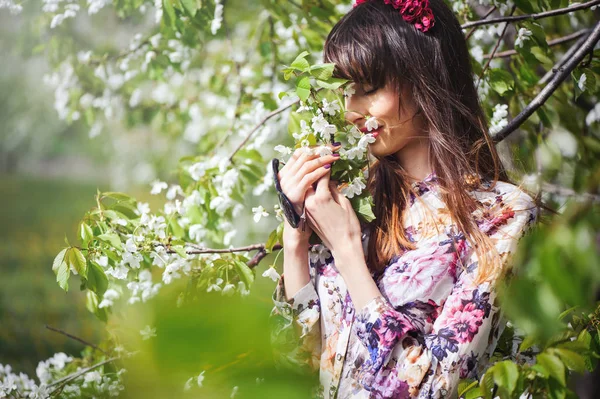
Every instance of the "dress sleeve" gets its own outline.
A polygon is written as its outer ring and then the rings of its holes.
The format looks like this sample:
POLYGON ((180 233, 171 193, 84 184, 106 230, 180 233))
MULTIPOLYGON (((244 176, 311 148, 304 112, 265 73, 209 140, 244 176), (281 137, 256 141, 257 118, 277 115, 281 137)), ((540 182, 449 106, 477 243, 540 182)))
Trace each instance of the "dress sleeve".
POLYGON ((286 301, 286 297, 283 274, 279 279, 273 297, 274 306, 270 318, 271 341, 273 346, 275 361, 278 367, 284 367, 307 373, 312 373, 319 370, 321 348, 320 303, 318 295, 315 288, 314 281, 313 265, 311 263, 311 281, 302 288, 290 299, 286 301))
MULTIPOLYGON (((459 379, 469 376, 477 367, 484 354, 496 343, 494 328, 501 313, 495 303, 496 295, 496 281, 488 281, 478 284, 473 281, 477 273, 478 259, 472 248, 466 252, 463 262, 465 268, 441 308, 430 333, 424 334, 412 324, 409 315, 397 310, 383 297, 377 297, 367 304, 357 315, 357 335, 369 352, 369 359, 359 370, 357 376, 359 383, 376 398, 391 397, 445 398, 456 397, 459 379)), ((529 195, 522 193, 490 220, 480 227, 492 240, 500 256, 503 265, 507 265, 516 249, 518 241, 536 220, 537 210, 529 195)))

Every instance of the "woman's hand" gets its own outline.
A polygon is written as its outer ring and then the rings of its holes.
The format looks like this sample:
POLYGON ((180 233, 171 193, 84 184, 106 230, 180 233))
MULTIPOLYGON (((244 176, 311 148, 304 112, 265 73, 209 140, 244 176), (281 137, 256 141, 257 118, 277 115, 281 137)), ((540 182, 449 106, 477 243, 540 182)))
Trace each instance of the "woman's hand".
MULTIPOLYGON (((321 157, 318 155, 308 155, 301 149, 297 149, 278 174, 282 192, 286 195, 294 207, 296 212, 301 215, 303 211, 303 206, 307 190, 312 189, 312 185, 322 177, 330 172, 331 164, 339 158, 339 154, 335 153, 334 154, 321 157)), ((292 240, 298 243, 308 243, 312 230, 307 226, 303 232, 301 228, 295 229, 284 219, 284 244, 292 240)), ((341 146, 329 146, 333 151, 337 151, 341 146)))
POLYGON ((362 260, 364 256, 362 245, 360 224, 349 200, 337 189, 336 185, 330 182, 330 173, 328 172, 318 181, 316 189, 308 188, 305 204, 307 213, 307 218, 311 227, 337 259, 336 253, 343 253, 347 256, 349 252, 358 251, 353 255, 362 260))

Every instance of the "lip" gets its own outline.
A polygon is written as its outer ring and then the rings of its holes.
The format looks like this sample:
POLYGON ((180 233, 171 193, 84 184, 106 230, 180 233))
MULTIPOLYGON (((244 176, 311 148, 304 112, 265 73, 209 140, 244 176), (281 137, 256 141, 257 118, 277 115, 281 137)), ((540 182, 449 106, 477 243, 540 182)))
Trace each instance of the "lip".
POLYGON ((366 134, 368 133, 372 134, 375 139, 379 134, 383 127, 384 126, 379 126, 378 128, 370 131, 365 127, 359 129, 362 133, 366 134))

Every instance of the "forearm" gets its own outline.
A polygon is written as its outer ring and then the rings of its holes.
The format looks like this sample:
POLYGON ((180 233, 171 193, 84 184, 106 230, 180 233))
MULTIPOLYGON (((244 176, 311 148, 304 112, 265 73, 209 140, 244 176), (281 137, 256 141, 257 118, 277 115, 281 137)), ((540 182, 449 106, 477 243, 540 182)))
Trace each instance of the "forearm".
POLYGON ((310 277, 308 257, 308 242, 304 242, 296 240, 288 240, 284 239, 283 252, 284 250, 284 263, 283 267, 284 279, 284 284, 286 296, 286 300, 288 300, 294 296, 302 288, 310 282, 310 277))
POLYGON ((364 259, 364 254, 362 250, 362 245, 357 247, 356 244, 347 247, 343 250, 338 251, 337 256, 334 252, 335 263, 343 278, 349 290, 355 309, 360 310, 374 298, 382 295, 371 275, 364 259), (359 252, 356 248, 360 248, 359 252))

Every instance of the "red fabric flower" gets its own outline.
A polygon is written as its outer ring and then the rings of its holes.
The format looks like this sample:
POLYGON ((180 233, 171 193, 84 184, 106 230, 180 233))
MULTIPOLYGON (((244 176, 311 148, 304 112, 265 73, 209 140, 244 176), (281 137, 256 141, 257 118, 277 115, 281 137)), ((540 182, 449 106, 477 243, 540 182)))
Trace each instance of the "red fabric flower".
MULTIPOLYGON (((383 0, 385 4, 391 5, 399 11, 405 21, 409 23, 414 24, 415 28, 423 32, 427 31, 434 26, 434 17, 429 5, 429 0, 383 0)), ((354 6, 355 7, 370 0, 356 0, 354 6)))

